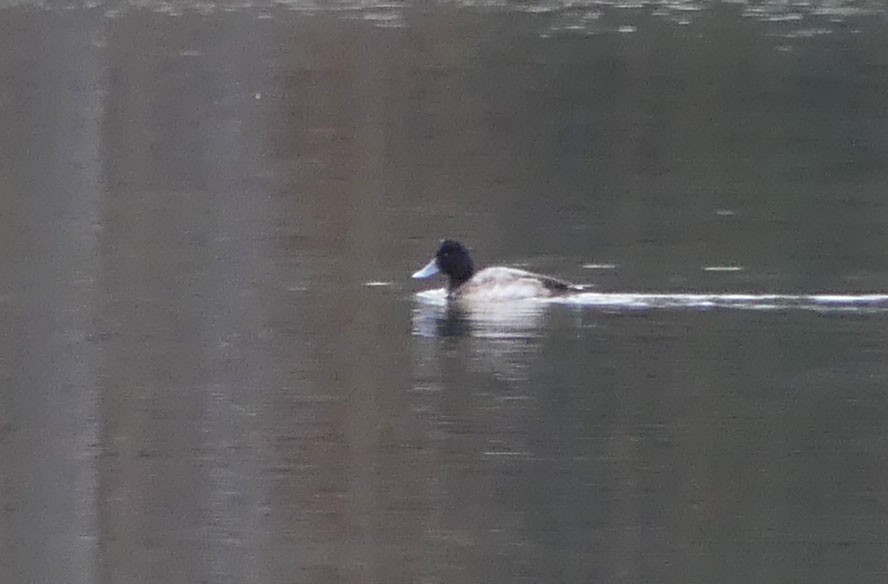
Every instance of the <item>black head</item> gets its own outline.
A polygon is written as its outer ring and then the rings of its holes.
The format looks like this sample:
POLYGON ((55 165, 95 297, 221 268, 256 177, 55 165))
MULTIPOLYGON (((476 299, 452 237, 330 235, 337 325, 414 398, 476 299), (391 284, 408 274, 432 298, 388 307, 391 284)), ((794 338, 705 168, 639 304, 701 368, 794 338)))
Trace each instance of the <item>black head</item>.
POLYGON ((456 241, 452 240, 444 240, 441 244, 436 254, 436 262, 439 269, 449 277, 451 287, 456 287, 471 278, 474 273, 474 266, 469 251, 463 245, 456 241))
POLYGON ((411 276, 416 279, 424 279, 442 273, 448 276, 448 287, 452 290, 470 279, 474 273, 474 266, 468 250, 458 242, 451 240, 445 240, 441 244, 434 258, 424 267, 411 276))

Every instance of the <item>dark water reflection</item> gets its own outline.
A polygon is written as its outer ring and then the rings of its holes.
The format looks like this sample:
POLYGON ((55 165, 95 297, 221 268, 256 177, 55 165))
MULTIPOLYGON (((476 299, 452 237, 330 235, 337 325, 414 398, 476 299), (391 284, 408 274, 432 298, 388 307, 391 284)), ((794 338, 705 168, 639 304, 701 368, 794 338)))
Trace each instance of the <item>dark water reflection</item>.
POLYGON ((0 582, 882 582, 888 569, 886 462, 888 358, 885 311, 649 309, 556 305, 481 312, 416 303, 408 278, 445 234, 471 242, 481 263, 507 261, 615 291, 816 294, 884 293, 888 288, 888 135, 884 107, 888 75, 888 30, 880 3, 443 5, 173 4, 21 5, 0 11, 0 361, 0 582))

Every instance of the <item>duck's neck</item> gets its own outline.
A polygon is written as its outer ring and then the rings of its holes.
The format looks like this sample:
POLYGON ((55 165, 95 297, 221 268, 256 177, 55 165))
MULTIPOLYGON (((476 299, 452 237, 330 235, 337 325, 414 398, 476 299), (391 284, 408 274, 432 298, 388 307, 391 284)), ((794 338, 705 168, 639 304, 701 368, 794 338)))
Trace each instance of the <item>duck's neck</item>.
POLYGON ((464 264, 458 267, 458 269, 452 271, 449 275, 449 288, 451 291, 456 289, 470 279, 475 273, 473 264, 470 260, 464 264))

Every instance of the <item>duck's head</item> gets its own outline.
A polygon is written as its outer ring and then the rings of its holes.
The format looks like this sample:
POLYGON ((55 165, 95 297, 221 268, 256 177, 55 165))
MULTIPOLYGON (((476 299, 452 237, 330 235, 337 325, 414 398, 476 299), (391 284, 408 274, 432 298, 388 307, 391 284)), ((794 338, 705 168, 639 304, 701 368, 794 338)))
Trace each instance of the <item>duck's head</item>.
POLYGON ((474 273, 474 265, 468 250, 461 243, 451 240, 444 240, 441 244, 435 255, 427 265, 412 275, 413 279, 421 279, 428 278, 440 273, 447 275, 449 279, 449 288, 453 289, 470 279, 474 273))

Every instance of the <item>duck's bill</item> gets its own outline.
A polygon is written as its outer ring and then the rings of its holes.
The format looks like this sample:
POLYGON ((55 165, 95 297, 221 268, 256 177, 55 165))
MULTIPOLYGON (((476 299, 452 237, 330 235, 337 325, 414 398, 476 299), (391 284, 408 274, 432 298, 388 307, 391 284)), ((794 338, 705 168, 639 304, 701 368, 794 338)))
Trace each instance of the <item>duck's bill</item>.
POLYGON ((411 275, 413 279, 423 279, 431 277, 440 273, 440 269, 438 268, 436 258, 433 258, 427 265, 418 271, 411 275))

